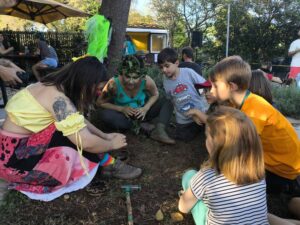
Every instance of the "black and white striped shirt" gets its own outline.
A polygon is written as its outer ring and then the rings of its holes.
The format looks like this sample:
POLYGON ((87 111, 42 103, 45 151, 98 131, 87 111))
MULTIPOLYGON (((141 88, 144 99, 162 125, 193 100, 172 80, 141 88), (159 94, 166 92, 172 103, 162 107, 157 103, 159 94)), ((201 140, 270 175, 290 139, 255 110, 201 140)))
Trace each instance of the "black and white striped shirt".
POLYGON ((254 225, 263 225, 268 224, 267 214, 266 193, 266 188, 265 179, 257 183, 246 185, 237 185, 227 179, 224 175, 220 174, 218 175, 214 169, 205 169, 200 171, 191 179, 191 189, 196 198, 204 202, 208 209, 207 220, 206 225, 217 224, 228 224, 232 225, 236 224, 241 225, 249 224, 254 225))

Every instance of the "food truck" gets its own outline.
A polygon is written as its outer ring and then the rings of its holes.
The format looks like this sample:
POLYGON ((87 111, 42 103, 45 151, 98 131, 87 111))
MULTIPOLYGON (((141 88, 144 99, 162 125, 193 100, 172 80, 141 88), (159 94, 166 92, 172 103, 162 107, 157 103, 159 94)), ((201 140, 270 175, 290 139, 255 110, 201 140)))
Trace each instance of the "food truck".
POLYGON ((164 48, 168 46, 169 40, 169 35, 168 30, 157 28, 135 27, 129 27, 127 28, 126 29, 126 34, 128 34, 131 38, 136 47, 136 50, 141 53, 145 54, 148 61, 156 62, 158 53, 164 48))

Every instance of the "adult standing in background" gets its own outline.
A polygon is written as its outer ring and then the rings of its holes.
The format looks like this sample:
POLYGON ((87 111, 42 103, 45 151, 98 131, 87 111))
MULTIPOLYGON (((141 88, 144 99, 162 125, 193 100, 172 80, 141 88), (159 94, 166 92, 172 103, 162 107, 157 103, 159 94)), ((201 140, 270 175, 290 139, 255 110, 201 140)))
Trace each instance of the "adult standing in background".
POLYGON ((194 70, 194 71, 200 75, 202 75, 202 71, 201 66, 193 61, 193 49, 190 47, 186 47, 182 49, 182 61, 184 61, 179 64, 180 69, 181 68, 190 68, 194 70))
POLYGON ((288 56, 291 57, 292 57, 292 59, 290 67, 290 71, 289 78, 291 78, 295 79, 298 73, 300 73, 300 30, 299 28, 297 35, 298 35, 298 39, 294 40, 291 44, 288 51, 288 56))
POLYGON ((37 33, 35 36, 37 47, 38 48, 36 54, 39 54, 42 60, 34 65, 33 64, 32 71, 35 76, 37 80, 40 80, 40 74, 39 70, 47 68, 56 68, 58 64, 58 61, 57 56, 55 51, 51 46, 49 47, 42 33, 37 33))

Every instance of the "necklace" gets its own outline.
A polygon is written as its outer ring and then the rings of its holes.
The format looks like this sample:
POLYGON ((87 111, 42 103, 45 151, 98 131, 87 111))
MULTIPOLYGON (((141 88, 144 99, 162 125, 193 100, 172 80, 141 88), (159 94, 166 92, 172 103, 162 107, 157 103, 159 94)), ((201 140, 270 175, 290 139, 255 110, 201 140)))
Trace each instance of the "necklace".
POLYGON ((240 109, 241 109, 245 101, 250 94, 251 92, 248 90, 247 90, 245 95, 239 108, 240 109))

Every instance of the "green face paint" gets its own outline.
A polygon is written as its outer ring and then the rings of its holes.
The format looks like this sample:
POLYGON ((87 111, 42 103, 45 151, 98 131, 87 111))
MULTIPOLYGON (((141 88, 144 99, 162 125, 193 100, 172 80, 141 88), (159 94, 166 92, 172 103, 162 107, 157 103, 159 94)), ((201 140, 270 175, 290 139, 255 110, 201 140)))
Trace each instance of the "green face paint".
POLYGON ((141 65, 138 59, 134 56, 126 56, 123 60, 121 64, 119 66, 119 73, 126 77, 127 78, 134 79, 134 80, 145 76, 146 74, 142 64, 141 65))
POLYGON ((142 77, 135 73, 130 73, 128 74, 124 74, 124 75, 127 79, 131 79, 136 80, 142 77))

